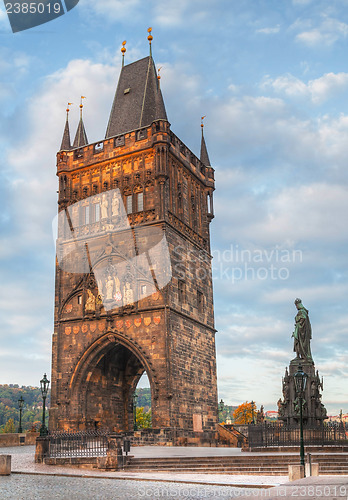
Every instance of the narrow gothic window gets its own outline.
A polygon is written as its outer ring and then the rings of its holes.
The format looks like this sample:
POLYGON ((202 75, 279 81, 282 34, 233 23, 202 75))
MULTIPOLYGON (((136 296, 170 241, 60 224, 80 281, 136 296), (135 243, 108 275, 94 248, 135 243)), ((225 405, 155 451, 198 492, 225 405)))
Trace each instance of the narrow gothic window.
POLYGON ((95 222, 99 222, 100 218, 100 205, 101 204, 97 203, 95 205, 95 222))
POLYGON ((204 297, 202 292, 198 290, 197 291, 197 308, 199 313, 203 313, 204 305, 204 297))
POLYGON ((132 212, 132 195, 127 195, 126 198, 126 208, 127 214, 133 213, 132 212))
POLYGON ((143 192, 139 192, 141 193, 137 193, 137 211, 139 212, 144 210, 143 196, 143 192))
POLYGON ((141 288, 141 295, 144 296, 146 295, 146 285, 142 285, 141 288))
POLYGON ((186 298, 185 295, 185 283, 183 280, 179 280, 178 283, 178 295, 179 303, 182 304, 184 303, 186 298))
POLYGON ((82 295, 78 295, 77 300, 78 304, 81 305, 82 303, 82 295))
POLYGON ((88 204, 86 207, 85 205, 85 225, 89 224, 90 220, 90 208, 88 204))

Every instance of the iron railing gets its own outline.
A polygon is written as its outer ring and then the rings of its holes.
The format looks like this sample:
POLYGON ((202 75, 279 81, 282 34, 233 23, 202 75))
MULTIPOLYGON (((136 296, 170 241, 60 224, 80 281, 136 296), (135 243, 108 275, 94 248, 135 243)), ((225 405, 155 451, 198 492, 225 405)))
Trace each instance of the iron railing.
POLYGON ((106 456, 108 444, 108 432, 101 430, 88 430, 84 431, 71 432, 67 431, 57 431, 49 432, 48 438, 49 444, 48 456, 52 458, 71 457, 93 457, 106 456))
MULTIPOLYGON (((267 423, 256 425, 252 424, 248 426, 248 433, 249 447, 262 447, 299 446, 300 440, 300 427, 289 426, 276 422, 274 423, 267 423)), ((303 429, 305 446, 341 446, 348 445, 348 426, 343 423, 329 423, 311 427, 306 427, 303 429)))

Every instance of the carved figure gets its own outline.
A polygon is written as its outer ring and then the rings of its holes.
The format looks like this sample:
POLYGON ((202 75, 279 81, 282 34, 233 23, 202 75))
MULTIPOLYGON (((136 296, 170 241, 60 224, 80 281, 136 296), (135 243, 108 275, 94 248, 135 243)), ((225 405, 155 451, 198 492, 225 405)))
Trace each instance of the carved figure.
POLYGON ((124 294, 124 301, 125 305, 130 305, 134 303, 134 296, 133 291, 129 282, 127 282, 125 283, 124 294))
POLYGON ((102 196, 102 200, 100 205, 101 211, 101 219, 104 219, 108 217, 108 202, 106 197, 105 194, 102 196))
POLYGON ((312 337, 311 326, 309 318, 308 311, 302 304, 301 299, 296 299, 295 302, 298 312, 295 318, 295 329, 292 335, 294 338, 294 352, 296 352, 297 358, 304 359, 313 363, 310 346, 310 341, 312 337))
POLYGON ((290 397, 290 389, 288 381, 285 379, 284 378, 283 385, 283 393, 284 399, 285 401, 289 401, 290 397))
POLYGON ((85 306, 85 311, 88 312, 94 312, 96 307, 96 299, 94 295, 90 289, 87 289, 88 298, 87 298, 85 306))
POLYGON ((117 301, 115 302, 119 302, 122 300, 122 296, 120 288, 120 282, 117 276, 114 278, 115 288, 115 292, 113 298, 117 301))
POLYGON ((113 293, 114 285, 114 281, 111 275, 108 275, 107 279, 105 283, 106 291, 106 300, 113 300, 113 293))
POLYGON ((119 210, 120 202, 119 197, 117 193, 114 193, 112 201, 112 216, 118 216, 119 214, 119 210))
POLYGON ((280 397, 277 403, 278 409, 278 415, 281 416, 284 414, 283 402, 282 401, 280 397))

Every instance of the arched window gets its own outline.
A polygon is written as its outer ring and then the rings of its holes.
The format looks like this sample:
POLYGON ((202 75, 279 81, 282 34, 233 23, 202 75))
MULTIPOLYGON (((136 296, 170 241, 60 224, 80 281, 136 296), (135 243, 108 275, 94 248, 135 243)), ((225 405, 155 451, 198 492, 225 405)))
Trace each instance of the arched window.
POLYGON ((136 194, 136 203, 137 211, 139 212, 144 210, 144 196, 142 191, 136 194))

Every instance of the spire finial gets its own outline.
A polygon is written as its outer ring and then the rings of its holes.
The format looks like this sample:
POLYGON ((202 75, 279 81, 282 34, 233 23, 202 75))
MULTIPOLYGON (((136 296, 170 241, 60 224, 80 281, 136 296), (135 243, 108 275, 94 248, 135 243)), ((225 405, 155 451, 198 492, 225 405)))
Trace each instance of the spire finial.
POLYGON ((153 37, 151 33, 152 31, 152 27, 149 27, 147 31, 148 31, 149 34, 147 38, 149 42, 150 50, 150 55, 152 58, 152 48, 151 43, 153 39, 153 37))
POLYGON ((161 77, 160 72, 162 68, 163 67, 159 67, 157 71, 158 74, 157 75, 158 83, 160 87, 160 81, 161 77))
POLYGON ((80 107, 79 105, 80 109, 80 117, 82 120, 82 113, 83 105, 82 101, 83 102, 82 100, 86 98, 85 96, 81 96, 80 107))
POLYGON ((68 116, 70 109, 70 107, 73 103, 68 102, 67 105, 67 110, 66 108, 67 115, 67 119, 68 121, 68 116))
POLYGON ((205 115, 201 117, 201 125, 202 133, 203 135, 204 122, 203 121, 206 116, 207 115, 205 115))
POLYGON ((122 67, 124 67, 124 59, 126 51, 126 47, 125 46, 127 42, 126 41, 125 39, 122 43, 121 54, 122 52, 122 67))

